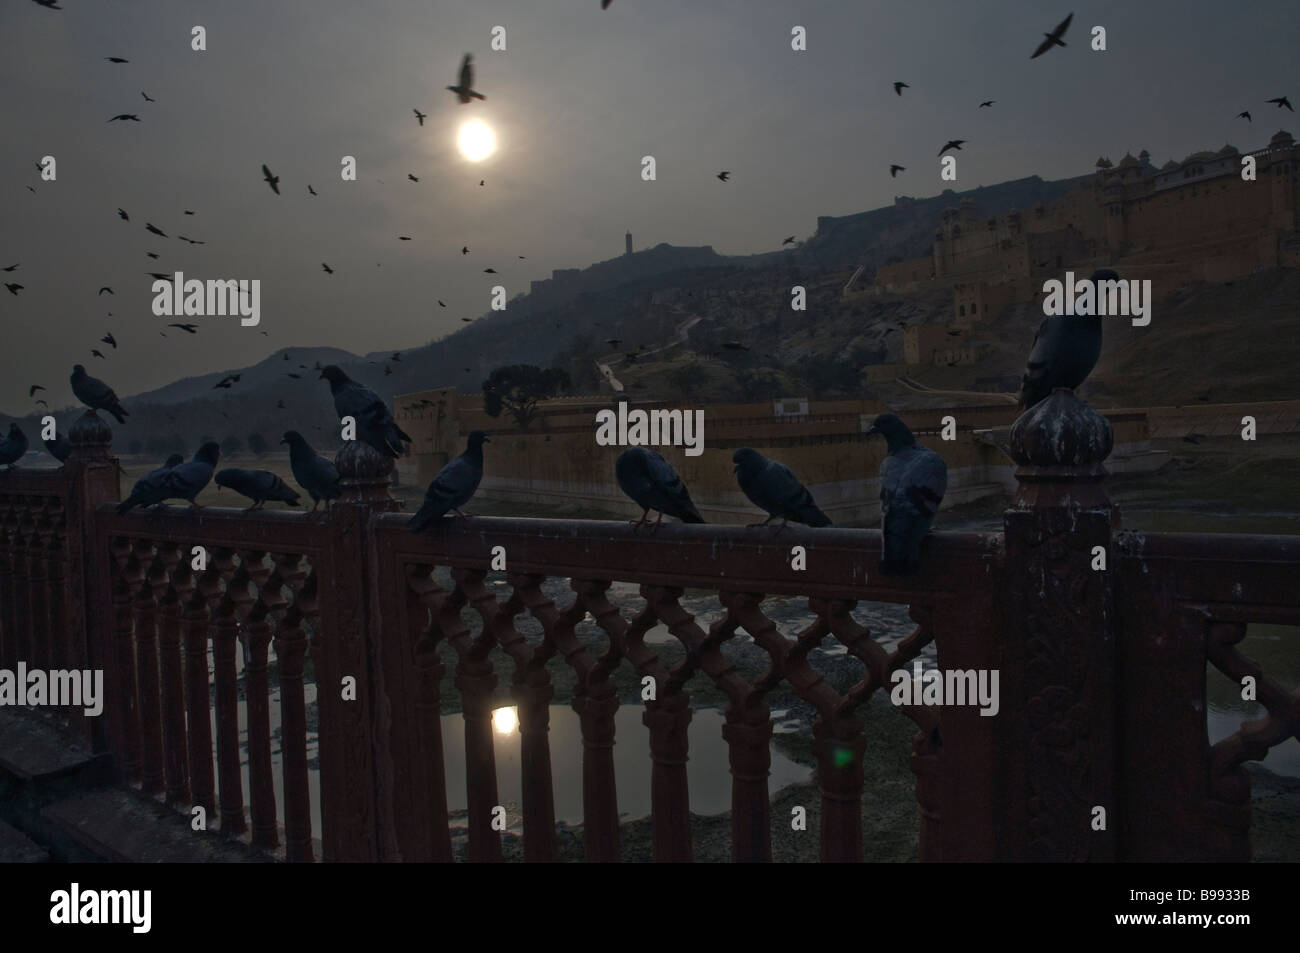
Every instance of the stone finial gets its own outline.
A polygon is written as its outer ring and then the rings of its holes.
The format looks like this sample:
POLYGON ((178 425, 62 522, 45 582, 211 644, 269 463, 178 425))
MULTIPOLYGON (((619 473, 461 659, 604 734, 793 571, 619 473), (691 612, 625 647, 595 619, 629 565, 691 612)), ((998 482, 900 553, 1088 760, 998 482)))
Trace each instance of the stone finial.
POLYGON ((1069 388, 1056 388, 1049 396, 1035 405, 1015 422, 1010 432, 1009 445, 1011 456, 1024 467, 1068 468, 1101 473, 1101 465, 1113 448, 1113 432, 1109 421, 1102 414, 1080 401, 1069 388))
POLYGON ((113 433, 111 427, 98 416, 94 409, 86 411, 72 426, 67 434, 71 448, 70 458, 86 462, 101 462, 109 460, 113 433))
POLYGON ((395 464, 394 460, 359 440, 349 440, 335 457, 335 464, 340 474, 341 502, 364 503, 391 503, 394 509, 398 504, 389 496, 388 489, 395 464))

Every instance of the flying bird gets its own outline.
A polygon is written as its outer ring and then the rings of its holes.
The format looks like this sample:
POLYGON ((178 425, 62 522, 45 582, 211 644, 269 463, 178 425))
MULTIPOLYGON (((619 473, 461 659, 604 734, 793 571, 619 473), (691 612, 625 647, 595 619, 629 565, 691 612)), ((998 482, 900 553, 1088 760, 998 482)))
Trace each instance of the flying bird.
POLYGON ((934 451, 918 444, 909 428, 894 414, 879 414, 865 434, 881 434, 886 438, 888 453, 881 465, 882 554, 879 568, 882 575, 898 575, 915 573, 919 567, 921 542, 929 531, 946 491, 947 467, 941 456, 934 451))
MULTIPOLYGON (((1101 352, 1102 338, 1101 316, 1095 315, 1056 315, 1045 318, 1036 332, 1022 381, 1019 404, 1023 409, 1029 409, 1052 393, 1053 389, 1060 387, 1074 389, 1082 384, 1096 364, 1101 352)), ((1119 279, 1118 273, 1108 269, 1094 271, 1089 281, 1095 282, 1119 279)))
POLYGON ((891 178, 895 178, 899 171, 905 171, 905 167, 895 164, 890 164, 890 170, 891 178))
POLYGON ((174 281, 174 276, 162 273, 154 273, 150 272, 149 275, 157 280, 162 280, 171 282, 174 281))
POLYGON ((773 518, 781 517, 783 528, 790 519, 817 527, 832 525, 831 521, 817 506, 811 494, 787 466, 766 458, 751 448, 741 448, 733 454, 734 471, 741 489, 754 504, 769 514, 763 524, 750 524, 756 526, 767 525, 773 518))
POLYGON ((1072 20, 1073 13, 1070 13, 1052 32, 1043 34, 1045 38, 1038 46, 1030 59, 1038 57, 1054 46, 1064 47, 1067 45, 1062 39, 1072 20))
POLYGON ((192 210, 184 210, 182 214, 192 216, 195 214, 192 210))
POLYGON ((158 228, 147 222, 146 225, 146 230, 162 237, 169 237, 158 228))
POLYGON ((206 244, 206 241, 194 240, 182 235, 178 235, 178 239, 188 243, 192 245, 201 245, 206 244))
POLYGON ((311 195, 316 196, 317 194, 313 187, 309 183, 307 189, 311 195))
POLYGON ((782 245, 793 244, 796 242, 796 237, 792 235, 793 236, 789 236, 783 240, 782 245))
POLYGON ((8 435, 0 444, 0 464, 6 464, 11 470, 16 464, 26 453, 29 445, 27 437, 17 423, 11 422, 8 435))
POLYGON ((32 1, 48 9, 59 10, 65 9, 57 5, 59 0, 34 0, 32 1))
POLYGON ((468 248, 467 246, 463 246, 461 251, 462 255, 467 255, 468 253, 468 248))
POLYGON ((484 273, 493 274, 497 273, 495 269, 489 267, 484 269, 484 273))
POLYGON ((156 100, 150 97, 143 91, 140 92, 145 101, 150 102, 156 102, 156 100))
POLYGON ((445 303, 441 300, 439 298, 437 302, 441 307, 445 308, 446 307, 445 303))
POLYGON ((729 182, 730 171, 722 171, 718 173, 716 177, 720 180, 724 182, 729 182))
POLYGON ((114 337, 110 332, 100 339, 102 343, 110 344, 115 349, 118 347, 114 337))
POLYGON ((31 385, 29 388, 29 397, 32 397, 36 391, 41 390, 47 390, 41 385, 31 385))
POLYGON ((151 252, 146 252, 146 256, 156 260, 159 257, 157 253, 151 252))
POLYGON ((420 182, 419 178, 412 174, 408 173, 408 180, 415 182, 420 182))
POLYGON ((25 286, 15 283, 5 282, 5 287, 12 295, 17 296, 19 291, 25 289, 25 286))
POLYGON ((117 64, 124 64, 129 62, 129 60, 122 58, 114 56, 104 57, 108 61, 117 64))
POLYGON ((116 211, 121 219, 129 221, 129 216, 127 212, 119 207, 116 211))
POLYGON ((262 164, 262 169, 264 180, 277 195, 281 194, 278 187, 279 180, 279 176, 274 176, 266 165, 262 164))
POLYGON ((458 85, 445 87, 450 91, 454 92, 461 104, 468 104, 473 97, 482 100, 487 99, 484 95, 472 89, 474 73, 472 62, 472 54, 466 53, 460 69, 458 85))
POLYGON ((995 104, 996 101, 993 101, 984 101, 979 104, 979 108, 985 108, 990 107, 995 104))
POLYGON ((1248 121, 1253 121, 1251 115, 1250 111, 1244 111, 1238 114, 1237 118, 1244 118, 1248 121))
POLYGON ((96 349, 92 349, 91 353, 94 356, 102 359, 106 359, 105 355, 100 352, 100 351, 96 349))
POLYGON ((326 274, 330 274, 334 273, 333 269, 326 263, 322 263, 322 268, 326 274))
POLYGON ((218 381, 214 386, 213 389, 230 389, 233 384, 233 378, 227 376, 218 381))
POLYGON ((405 451, 404 443, 408 444, 413 440, 394 421, 386 403, 375 393, 361 384, 352 380, 336 365, 330 365, 321 369, 319 378, 329 381, 338 417, 351 416, 356 420, 358 438, 382 454, 395 458, 401 456, 405 451))
POLYGON ((313 499, 312 513, 316 510, 323 499, 328 512, 329 501, 340 496, 340 476, 336 467, 329 459, 316 453, 299 432, 293 430, 284 433, 281 442, 289 446, 291 470, 296 481, 313 499))
POLYGON ((101 295, 106 292, 110 294, 115 294, 112 288, 108 286, 103 286, 98 290, 97 296, 101 295))
POLYGON ((7 272, 12 272, 18 268, 21 263, 16 263, 0 270, 7 272))
POLYGON ((104 382, 88 375, 83 365, 75 364, 70 380, 74 395, 88 407, 93 410, 104 410, 109 413, 121 424, 125 424, 125 417, 130 415, 121 405, 113 389, 104 382))
POLYGON ((461 516, 469 516, 460 510, 472 497, 483 476, 483 463, 482 444, 490 441, 482 431, 476 430, 468 435, 467 449, 441 469, 427 488, 423 504, 407 524, 411 532, 420 532, 450 510, 461 516))
POLYGON ((910 88, 910 86, 903 82, 894 82, 893 85, 894 90, 899 97, 901 97, 901 90, 904 88, 910 88))
POLYGON ((418 124, 423 127, 424 121, 427 115, 421 112, 417 109, 412 109, 417 118, 418 124))
POLYGON ((408 241, 413 240, 408 236, 398 236, 398 240, 404 241, 408 241))
POLYGON ((941 149, 938 154, 941 156, 950 150, 960 150, 962 145, 967 141, 965 140, 949 140, 941 149))
POLYGON ((1294 109, 1286 96, 1282 96, 1268 100, 1269 103, 1275 104, 1280 108, 1285 108, 1294 113, 1294 109))
POLYGON ((649 510, 656 510, 660 515, 653 525, 658 526, 665 513, 688 523, 705 523, 692 500, 686 487, 672 466, 658 453, 639 446, 631 446, 618 457, 615 466, 615 473, 618 484, 625 494, 644 509, 642 517, 633 524, 638 527, 647 523, 649 510))
POLYGON ((111 118, 108 122, 117 121, 134 121, 138 122, 140 121, 139 117, 133 114, 120 114, 111 118))
POLYGON ((259 469, 228 468, 216 473, 215 480, 218 487, 230 488, 253 501, 252 505, 246 508, 245 512, 260 508, 269 500, 283 502, 295 507, 299 505, 299 494, 294 491, 275 473, 259 469))
POLYGON ((172 323, 167 326, 178 328, 192 334, 197 334, 197 324, 187 323, 172 323))

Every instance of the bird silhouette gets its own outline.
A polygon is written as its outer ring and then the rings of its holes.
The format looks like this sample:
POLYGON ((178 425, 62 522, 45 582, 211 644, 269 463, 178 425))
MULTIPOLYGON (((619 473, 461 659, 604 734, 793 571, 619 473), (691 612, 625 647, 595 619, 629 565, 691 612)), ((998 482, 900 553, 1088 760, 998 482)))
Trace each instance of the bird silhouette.
POLYGON ((5 287, 12 295, 17 296, 20 290, 24 290, 25 286, 17 283, 12 283, 6 282, 5 287))
POLYGON ((467 255, 469 250, 467 246, 463 246, 461 251, 462 255, 467 255))
POLYGON ((317 194, 313 187, 309 183, 307 189, 311 195, 316 196, 317 194))
POLYGON ((419 109, 412 109, 417 118, 418 124, 423 127, 424 124, 424 119, 426 118, 426 114, 422 113, 419 109))
POLYGON ((108 61, 117 64, 124 64, 129 62, 129 60, 122 58, 114 56, 104 57, 108 61))
POLYGON ((484 269, 484 273, 495 274, 497 273, 495 269, 489 267, 484 269))
POLYGON ((197 324, 188 323, 173 323, 168 325, 168 326, 177 328, 185 331, 191 334, 197 334, 197 324))
POLYGON ((330 274, 334 273, 333 269, 326 263, 322 263, 322 268, 326 274, 330 274))
POLYGON ((33 396, 36 391, 41 390, 47 390, 43 385, 31 385, 29 388, 29 397, 33 396))
POLYGON ((1251 115, 1250 111, 1244 111, 1238 114, 1237 118, 1244 118, 1248 121, 1253 121, 1251 115))
POLYGON ((129 221, 129 216, 127 212, 120 208, 118 208, 117 211, 121 219, 129 221))
POLYGON ((997 101, 993 101, 984 101, 980 103, 979 108, 991 107, 997 101))
POLYGON ((146 230, 161 237, 168 237, 165 233, 155 226, 150 223, 146 223, 146 230))
POLYGON ((156 280, 173 281, 174 276, 162 273, 151 273, 147 273, 156 280))
POLYGON ((910 88, 910 86, 903 82, 894 82, 893 87, 896 94, 901 98, 901 90, 905 88, 910 88))
POLYGON ((202 245, 207 243, 204 241, 194 240, 182 235, 178 235, 178 239, 188 243, 192 245, 202 245))
POLYGON ((156 100, 150 97, 143 91, 140 92, 142 96, 146 102, 156 102, 156 100))
POLYGON ((1268 100, 1267 102, 1275 104, 1280 108, 1285 108, 1290 111, 1295 112, 1286 95, 1268 100))
POLYGON ((49 9, 57 10, 61 10, 65 8, 58 6, 57 0, 34 0, 32 1, 38 4, 49 9))
POLYGON ((946 152, 950 150, 960 150, 962 145, 968 140, 950 140, 942 147, 938 154, 941 156, 946 152))
POLYGON ((783 240, 782 245, 793 244, 797 241, 794 235, 789 236, 783 240))
POLYGON ((159 257, 157 253, 150 252, 146 252, 146 256, 156 260, 159 257))
POLYGON ((444 308, 446 307, 445 303, 441 300, 439 299, 437 303, 442 307, 444 308))
POLYGON ((120 114, 111 118, 108 122, 117 121, 133 121, 140 122, 139 117, 133 114, 120 114))
POLYGON ((474 74, 472 62, 472 54, 466 53, 460 69, 458 85, 445 87, 456 94, 459 102, 466 105, 473 97, 482 100, 487 99, 484 95, 472 89, 474 74))
POLYGON ((18 268, 21 263, 16 263, 0 270, 7 272, 12 272, 18 268))
POLYGON ((70 380, 74 395, 92 410, 104 410, 113 415, 120 424, 125 424, 125 417, 129 415, 121 406, 113 389, 104 382, 88 375, 83 365, 75 364, 70 380))
POLYGON ((419 178, 409 173, 407 177, 410 181, 416 182, 420 182, 419 178))
POLYGON ((102 343, 110 344, 115 350, 117 347, 117 343, 114 337, 110 332, 100 339, 102 343))
POLYGON ((722 171, 718 173, 716 177, 720 180, 724 182, 729 182, 730 171, 722 171))
POLYGON ((891 178, 895 178, 899 171, 905 171, 905 167, 895 164, 890 164, 890 170, 891 178))
POLYGON ((279 181, 279 177, 272 174, 266 164, 262 164, 262 169, 264 180, 277 195, 281 194, 278 187, 279 181))
POLYGON ((1038 57, 1054 46, 1066 47, 1062 39, 1072 20, 1072 12, 1050 33, 1044 33, 1045 39, 1040 43, 1032 55, 1031 59, 1038 57))
POLYGON ((102 359, 106 359, 105 355, 100 352, 100 351, 96 349, 92 349, 91 353, 94 356, 102 359))
POLYGON ((184 210, 182 214, 187 215, 193 216, 195 213, 191 210, 184 210))
POLYGON ((112 288, 108 286, 103 286, 98 290, 97 296, 102 295, 105 291, 112 295, 114 292, 112 288))

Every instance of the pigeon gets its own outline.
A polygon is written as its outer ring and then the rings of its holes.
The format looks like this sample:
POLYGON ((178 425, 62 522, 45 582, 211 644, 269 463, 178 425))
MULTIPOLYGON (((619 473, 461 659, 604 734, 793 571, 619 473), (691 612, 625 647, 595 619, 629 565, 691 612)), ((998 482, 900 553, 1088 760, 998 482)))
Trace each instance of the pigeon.
POLYGON ((1071 22, 1073 14, 1071 13, 1050 33, 1044 33, 1045 39, 1040 43, 1030 58, 1036 58, 1055 46, 1066 47, 1062 39, 1071 22))
POLYGON ((195 215, 194 211, 188 210, 183 210, 183 214, 191 216, 195 215))
POLYGON ((178 239, 193 245, 202 245, 207 243, 204 241, 194 240, 182 235, 178 235, 178 239))
POLYGON ((489 267, 484 269, 484 273, 493 274, 497 273, 494 268, 489 267))
POLYGON ((161 504, 165 498, 162 494, 164 493, 166 476, 169 471, 184 462, 181 454, 173 454, 166 461, 163 466, 148 473, 137 481, 128 497, 117 506, 117 514, 123 514, 137 506, 149 506, 161 504))
POLYGON ((245 512, 260 508, 267 500, 284 502, 292 506, 299 506, 299 494, 295 492, 278 476, 270 471, 258 469, 227 468, 215 474, 215 481, 219 487, 230 488, 254 501, 252 505, 246 508, 245 512))
POLYGON ((165 233, 150 223, 146 223, 146 230, 154 234, 158 235, 162 237, 168 237, 165 233))
POLYGON ((119 57, 114 56, 104 57, 108 61, 117 64, 125 64, 129 62, 129 60, 119 57))
POLYGON ((1285 108, 1290 111, 1295 112, 1286 95, 1281 97, 1274 98, 1267 101, 1267 102, 1278 105, 1278 108, 1285 108))
POLYGON ((330 274, 334 273, 333 269, 326 263, 322 263, 322 268, 325 273, 330 274))
POLYGON ((408 180, 419 183, 420 179, 417 177, 412 174, 408 173, 408 180))
POLYGON ((5 282, 4 286, 12 295, 17 296, 19 291, 24 290, 26 286, 16 283, 5 282))
POLYGON ((398 240, 405 241, 411 241, 412 239, 408 236, 398 236, 398 240))
POLYGON ((472 54, 466 53, 463 59, 459 75, 459 84, 455 86, 448 86, 447 89, 455 93, 461 104, 467 104, 474 98, 485 100, 485 96, 472 89, 473 81, 473 75, 472 54))
POLYGON ((412 109, 417 118, 418 124, 423 127, 424 123, 424 120, 427 114, 422 113, 419 109, 412 109))
POLYGON ((65 9, 57 5, 59 0, 34 0, 32 1, 48 9, 59 10, 65 9))
POLYGON ((102 359, 106 359, 105 355, 97 349, 92 349, 91 353, 94 356, 102 359))
POLYGON ((115 349, 117 348, 116 340, 110 332, 100 339, 102 343, 106 343, 110 345, 115 349))
POLYGON ((308 184, 307 188, 310 194, 314 196, 318 194, 310 184, 308 184))
POLYGON ((467 255, 469 250, 467 246, 463 246, 461 251, 462 255, 467 255))
POLYGON ((664 514, 676 517, 686 523, 705 523, 692 500, 687 489, 672 466, 658 453, 639 446, 631 446, 618 457, 615 466, 616 479, 623 492, 644 509, 642 517, 633 524, 639 527, 647 522, 648 512, 653 509, 659 512, 659 517, 653 525, 658 526, 664 514))
POLYGON ((146 252, 146 256, 156 260, 159 257, 157 253, 150 252, 146 252))
MULTIPOLYGON (((1019 406, 1027 410, 1051 394, 1054 388, 1077 388, 1087 377, 1096 364, 1101 351, 1102 335, 1101 316, 1095 315, 1058 315, 1045 318, 1035 336, 1023 378, 1019 406)), ((1117 272, 1102 268, 1091 275, 1090 281, 1118 280, 1117 272)))
POLYGON ((138 122, 140 121, 139 117, 133 114, 120 114, 111 118, 108 122, 117 121, 134 121, 138 122))
POLYGON ((796 237, 792 235, 784 239, 782 243, 783 246, 789 244, 795 244, 796 240, 796 237))
POLYGON ((316 510, 323 499, 328 511, 329 501, 340 496, 340 476, 333 462, 316 452, 297 431, 284 432, 281 443, 289 445, 291 470, 296 481, 313 499, 312 512, 316 510))
POLYGON ((197 325, 190 323, 172 323, 167 326, 178 328, 192 334, 197 334, 197 325))
POLYGON ((14 265, 8 266, 0 270, 7 272, 12 272, 18 268, 21 263, 15 263, 14 265))
POLYGON ((437 302, 441 307, 445 308, 446 307, 445 303, 441 300, 439 298, 437 302))
POLYGON ((8 435, 0 444, 0 464, 7 464, 9 469, 13 469, 18 461, 24 456, 28 448, 28 439, 17 423, 11 422, 8 435))
POLYGON ((407 524, 410 531, 418 533, 451 510, 462 516, 468 516, 459 509, 472 497, 483 476, 483 463, 482 444, 490 441, 482 431, 476 430, 469 434, 466 451, 442 468, 428 487, 423 504, 407 524))
POLYGON ((979 108, 985 108, 990 107, 995 104, 996 101, 993 101, 984 101, 979 104, 979 108))
POLYGON ((266 165, 262 164, 262 169, 264 180, 278 196, 280 194, 278 186, 279 180, 279 176, 274 176, 266 165))
POLYGON ((163 492, 163 499, 185 499, 194 507, 198 506, 195 499, 211 480, 220 455, 218 443, 208 441, 201 446, 189 462, 179 464, 168 471, 164 479, 163 492))
POLYGON ((129 221, 129 216, 127 212, 119 207, 117 210, 120 218, 124 220, 129 221))
POLYGON ((47 390, 41 385, 30 385, 29 390, 29 397, 32 397, 36 391, 41 390, 47 390))
POLYGON ((55 436, 53 440, 42 440, 47 452, 61 463, 66 463, 71 453, 71 445, 66 435, 56 432, 55 436))
POLYGON ((890 164, 890 170, 891 178, 895 178, 899 171, 905 171, 905 167, 895 164, 890 164))
POLYGON ((881 466, 882 550, 880 569, 881 575, 901 575, 914 573, 919 569, 921 542, 930 529, 946 490, 947 482, 947 464, 936 452, 918 444, 908 427, 894 414, 881 414, 874 419, 866 434, 882 434, 887 441, 888 453, 881 466))
POLYGON ((718 173, 716 177, 720 180, 724 182, 729 182, 730 171, 722 171, 718 173))
POLYGON ((143 91, 140 92, 145 101, 150 102, 156 102, 156 100, 150 97, 143 91))
POLYGON ((115 293, 111 287, 107 286, 103 286, 98 290, 97 296, 99 296, 106 292, 112 295, 115 293))
POLYGON ((894 90, 899 97, 901 97, 901 90, 904 88, 910 88, 910 86, 903 82, 894 82, 893 85, 894 90))
POLYGON ((121 405, 113 389, 102 381, 88 375, 83 365, 75 364, 70 380, 74 395, 92 410, 104 410, 111 414, 120 424, 125 424, 125 417, 130 415, 121 405))
POLYGON ((1244 111, 1238 114, 1237 118, 1244 118, 1248 121, 1253 121, 1251 115, 1250 111, 1244 111))
POLYGON ((769 514, 763 524, 750 524, 756 526, 765 525, 779 515, 783 528, 790 519, 816 527, 831 526, 831 521, 817 506, 810 492, 784 464, 767 459, 751 448, 741 448, 733 454, 734 471, 741 489, 754 504, 769 514))
POLYGON ((405 452, 404 442, 408 444, 413 440, 394 421, 385 402, 371 390, 352 380, 337 365, 330 365, 321 369, 319 379, 329 380, 338 417, 351 416, 356 420, 358 437, 382 454, 395 458, 401 456, 405 452))
POLYGON ((967 141, 965 140, 949 140, 941 149, 938 155, 942 156, 946 152, 950 150, 960 150, 962 145, 967 141))

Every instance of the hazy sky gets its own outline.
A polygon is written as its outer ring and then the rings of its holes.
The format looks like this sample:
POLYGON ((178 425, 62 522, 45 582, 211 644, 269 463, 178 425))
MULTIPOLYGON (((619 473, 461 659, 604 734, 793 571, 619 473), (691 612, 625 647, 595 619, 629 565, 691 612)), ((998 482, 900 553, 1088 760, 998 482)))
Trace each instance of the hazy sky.
POLYGON ((1090 171, 1097 156, 1149 149, 1156 164, 1205 148, 1262 146, 1279 127, 1300 133, 1297 117, 1263 101, 1284 94, 1300 105, 1300 5, 1293 0, 1239 4, 1182 0, 1043 3, 1039 0, 865 2, 861 0, 616 0, 603 12, 597 0, 208 0, 62 0, 60 12, 23 0, 0 2, 0 82, 5 110, 0 155, 0 265, 22 264, 1 278, 26 286, 17 298, 0 288, 0 410, 30 412, 27 385, 40 382, 55 409, 72 401, 67 375, 79 361, 126 396, 192 374, 253 364, 282 346, 333 345, 357 352, 417 346, 462 327, 459 318, 487 311, 492 284, 503 283, 511 297, 557 267, 579 267, 620 254, 629 228, 638 249, 662 242, 711 245, 725 255, 773 250, 785 235, 811 236, 819 214, 847 214, 941 191, 937 150, 950 137, 969 140, 959 155, 957 190, 1033 174, 1053 179, 1090 171), (196 318, 200 334, 157 333, 170 319, 153 316, 150 271, 262 281, 261 326, 242 328, 237 318, 196 318), (477 165, 462 158, 454 142, 460 123, 472 117, 486 121, 499 137, 497 154, 477 165), (464 52, 473 52, 483 101, 461 106, 449 91, 464 52), (1072 9, 1075 15, 1063 48, 1029 61, 1037 41, 1072 9), (34 164, 47 154, 57 158, 57 182, 41 182, 34 164), (1107 27, 1107 52, 1088 49, 1093 24, 1107 27), (207 52, 191 51, 190 30, 198 23, 207 29, 207 52), (358 158, 358 181, 340 181, 343 155, 358 158), (656 156, 658 181, 641 181, 641 156, 656 156), (791 27, 807 27, 807 52, 791 51, 791 27), (261 179, 262 162, 281 178, 278 198, 261 179), (495 25, 506 27, 506 52, 490 50, 495 25), (136 113, 140 122, 106 122, 117 113, 136 113), (120 347, 97 344, 110 329, 120 347), (891 182, 891 161, 908 168, 891 182), (172 237, 148 235, 149 221, 172 237), (429 114, 422 129, 411 109, 429 114))

